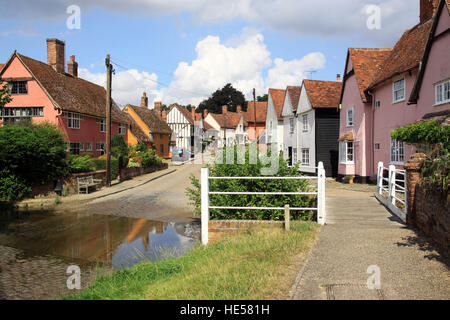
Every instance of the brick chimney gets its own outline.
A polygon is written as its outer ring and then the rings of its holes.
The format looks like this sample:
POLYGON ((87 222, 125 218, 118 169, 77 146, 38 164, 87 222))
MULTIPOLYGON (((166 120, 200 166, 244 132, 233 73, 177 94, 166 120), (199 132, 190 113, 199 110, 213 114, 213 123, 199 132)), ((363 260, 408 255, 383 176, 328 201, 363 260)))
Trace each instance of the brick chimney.
POLYGON ((140 106, 144 108, 148 108, 148 97, 146 96, 146 92, 143 92, 143 96, 141 98, 141 102, 140 106))
POLYGON ((339 82, 341 81, 341 75, 339 74, 337 74, 336 81, 339 82))
POLYGON ((203 116, 205 119, 208 115, 208 111, 209 110, 205 109, 203 111, 203 116))
POLYGON ((161 114, 162 110, 162 102, 158 101, 155 101, 154 104, 154 110, 159 114, 161 114))
POLYGON ((166 110, 163 110, 161 114, 161 116, 164 122, 167 122, 167 114, 166 110))
POLYGON ((48 65, 50 65, 56 71, 60 73, 65 73, 65 44, 63 41, 53 38, 49 39, 47 39, 47 53, 48 65))
POLYGON ((241 113, 242 111, 242 106, 238 105, 237 108, 237 113, 241 113))
POLYGON ((420 0, 420 23, 422 23, 431 18, 434 16, 437 10, 439 4, 439 0, 420 0))
POLYGON ((222 106, 222 114, 224 114, 228 112, 228 106, 224 105, 226 106, 222 106))
POLYGON ((67 67, 68 69, 67 73, 75 77, 78 77, 78 64, 75 60, 75 56, 72 55, 67 63, 67 67))

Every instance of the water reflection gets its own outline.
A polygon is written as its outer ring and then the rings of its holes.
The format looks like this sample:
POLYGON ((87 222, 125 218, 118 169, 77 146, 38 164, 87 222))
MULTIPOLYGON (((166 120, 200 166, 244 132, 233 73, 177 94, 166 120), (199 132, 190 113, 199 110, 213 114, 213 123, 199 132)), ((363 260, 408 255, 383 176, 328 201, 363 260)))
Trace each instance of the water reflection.
POLYGON ((143 219, 76 213, 30 212, 10 212, 8 213, 0 213, 0 245, 20 249, 30 255, 52 255, 77 261, 112 265, 113 269, 132 265, 144 260, 156 261, 171 255, 183 255, 192 248, 199 233, 199 227, 194 224, 181 224, 151 221, 143 219))

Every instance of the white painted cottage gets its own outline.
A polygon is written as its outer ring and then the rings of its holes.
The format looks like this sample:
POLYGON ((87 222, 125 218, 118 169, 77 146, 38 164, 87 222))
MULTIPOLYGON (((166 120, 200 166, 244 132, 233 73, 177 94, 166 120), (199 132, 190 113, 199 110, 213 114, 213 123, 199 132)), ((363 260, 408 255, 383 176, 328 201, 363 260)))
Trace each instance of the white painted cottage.
POLYGON ((286 90, 282 89, 269 89, 268 96, 268 103, 265 128, 265 141, 269 149, 273 144, 276 144, 277 152, 278 153, 283 150, 284 123, 282 115, 283 106, 286 93, 286 90))

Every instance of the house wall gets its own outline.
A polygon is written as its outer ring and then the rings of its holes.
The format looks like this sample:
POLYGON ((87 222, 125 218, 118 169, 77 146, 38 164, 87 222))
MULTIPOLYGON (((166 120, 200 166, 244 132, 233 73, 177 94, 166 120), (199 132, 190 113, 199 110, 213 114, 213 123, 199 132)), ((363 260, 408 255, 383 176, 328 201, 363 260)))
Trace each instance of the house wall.
POLYGON ((156 151, 157 156, 167 159, 171 158, 170 157, 170 152, 169 148, 170 142, 170 135, 168 134, 164 134, 154 133, 153 135, 152 133, 154 150, 156 151), (161 152, 161 145, 163 145, 164 152, 161 152))
MULTIPOLYGON (((269 92, 268 100, 268 104, 265 127, 269 130, 271 121, 272 123, 271 142, 276 143, 277 153, 283 150, 282 146, 283 144, 283 133, 284 128, 283 125, 283 121, 279 121, 277 116, 271 95, 269 92)), ((270 132, 266 132, 266 136, 268 136, 270 132)))
POLYGON ((315 132, 316 154, 316 163, 323 162, 325 171, 327 177, 336 177, 338 173, 339 149, 339 145, 338 141, 339 137, 339 123, 340 113, 335 109, 315 109, 315 132))
POLYGON ((340 116, 339 137, 343 136, 345 133, 352 132, 355 140, 354 143, 354 164, 344 164, 339 162, 338 171, 339 175, 356 175, 362 177, 366 177, 370 175, 367 170, 368 164, 368 157, 366 153, 367 147, 367 142, 368 128, 366 128, 366 124, 368 113, 371 108, 371 104, 365 104, 362 100, 355 74, 352 74, 346 81, 342 101, 342 109, 340 112, 340 116), (354 108, 354 125, 349 127, 346 124, 347 110, 352 107, 354 108))
POLYGON ((419 98, 417 108, 418 116, 421 117, 427 113, 436 112, 447 110, 450 108, 450 103, 435 105, 436 101, 435 94, 435 84, 444 80, 450 79, 450 33, 443 34, 450 26, 450 16, 445 8, 441 14, 435 34, 435 36, 441 35, 439 38, 435 39, 430 50, 428 60, 426 65, 421 88, 419 92, 419 98))
POLYGON ((172 129, 176 136, 176 148, 182 148, 186 150, 191 150, 191 138, 193 134, 193 130, 194 130, 193 126, 175 106, 167 115, 167 123, 171 129, 172 129))
POLYGON ((301 161, 302 159, 302 149, 309 149, 310 159, 310 166, 301 165, 300 170, 307 173, 315 173, 316 171, 315 167, 317 166, 316 161, 316 126, 315 111, 312 107, 308 97, 306 91, 303 86, 300 96, 298 110, 299 114, 298 114, 296 127, 297 129, 297 144, 298 160, 301 161), (303 131, 303 118, 304 114, 308 116, 308 131, 303 131))
MULTIPOLYGON (((288 91, 287 91, 282 113, 283 119, 283 155, 286 160, 289 158, 289 147, 297 148, 297 138, 296 129, 297 125, 291 102, 288 91), (290 122, 289 118, 294 120, 294 130, 291 134, 290 129, 290 122)), ((297 153, 298 155, 298 150, 297 153)))

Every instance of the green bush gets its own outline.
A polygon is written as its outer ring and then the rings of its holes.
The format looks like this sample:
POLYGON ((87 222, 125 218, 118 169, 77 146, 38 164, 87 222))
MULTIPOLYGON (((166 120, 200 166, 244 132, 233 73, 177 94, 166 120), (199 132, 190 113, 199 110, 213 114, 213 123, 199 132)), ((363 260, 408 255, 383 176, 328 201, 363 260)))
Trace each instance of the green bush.
POLYGON ((6 202, 15 201, 24 197, 32 191, 31 187, 27 183, 23 178, 14 175, 9 173, 4 170, 0 174, 0 202, 4 201, 6 202))
POLYGON ((14 201, 22 199, 32 186, 45 184, 60 178, 66 174, 68 170, 67 155, 66 150, 67 146, 63 134, 52 124, 45 123, 43 124, 30 124, 26 126, 6 125, 0 128, 0 168, 3 170, 0 172, 1 190, 13 189, 17 196, 2 196, 2 200, 8 198, 8 201, 14 201))
POLYGON ((128 164, 129 160, 128 153, 129 153, 129 149, 126 142, 125 141, 123 135, 117 134, 118 135, 114 135, 111 139, 111 155, 119 160, 119 168, 126 168, 128 164))
POLYGON ((91 155, 87 154, 82 154, 84 155, 76 156, 78 155, 73 155, 69 156, 69 161, 68 159, 70 173, 75 173, 90 172, 95 170, 95 164, 93 160, 91 155))
MULTIPOLYGON (((233 192, 309 192, 311 188, 307 180, 210 180, 210 192, 233 192)), ((316 206, 316 199, 306 196, 238 195, 210 195, 210 206, 242 207, 284 207, 287 203, 292 207, 303 207, 310 208, 316 206)), ((256 220, 284 220, 284 210, 223 210, 212 209, 210 212, 211 219, 256 220)), ((261 169, 264 167, 259 158, 257 164, 249 164, 249 152, 245 152, 245 164, 216 164, 212 166, 208 166, 210 170, 210 175, 222 177, 230 176, 241 177, 257 177, 261 176, 261 169)), ((199 214, 201 206, 200 187, 200 183, 198 179, 192 175, 191 180, 193 188, 187 188, 186 193, 195 208, 195 214, 199 214)), ((277 176, 282 177, 291 176, 301 176, 298 170, 298 166, 294 167, 289 167, 286 161, 280 155, 279 160, 279 168, 277 176)), ((309 220, 313 218, 314 213, 309 211, 305 212, 294 211, 290 213, 293 220, 309 220)), ((228 148, 227 152, 234 152, 234 159, 237 159, 237 148, 232 149, 228 148)))
POLYGON ((163 159, 157 156, 155 151, 150 149, 144 153, 140 153, 140 155, 142 159, 142 167, 145 169, 154 166, 158 166, 162 164, 163 160, 163 159))
MULTIPOLYGON (((113 157, 111 157, 111 172, 110 176, 111 180, 113 180, 117 178, 120 173, 119 164, 119 160, 113 157)), ((95 170, 106 170, 106 160, 103 155, 102 157, 94 159, 92 159, 93 161, 95 170)))
POLYGON ((147 151, 147 147, 145 143, 141 142, 135 147, 136 152, 145 152, 147 151))

